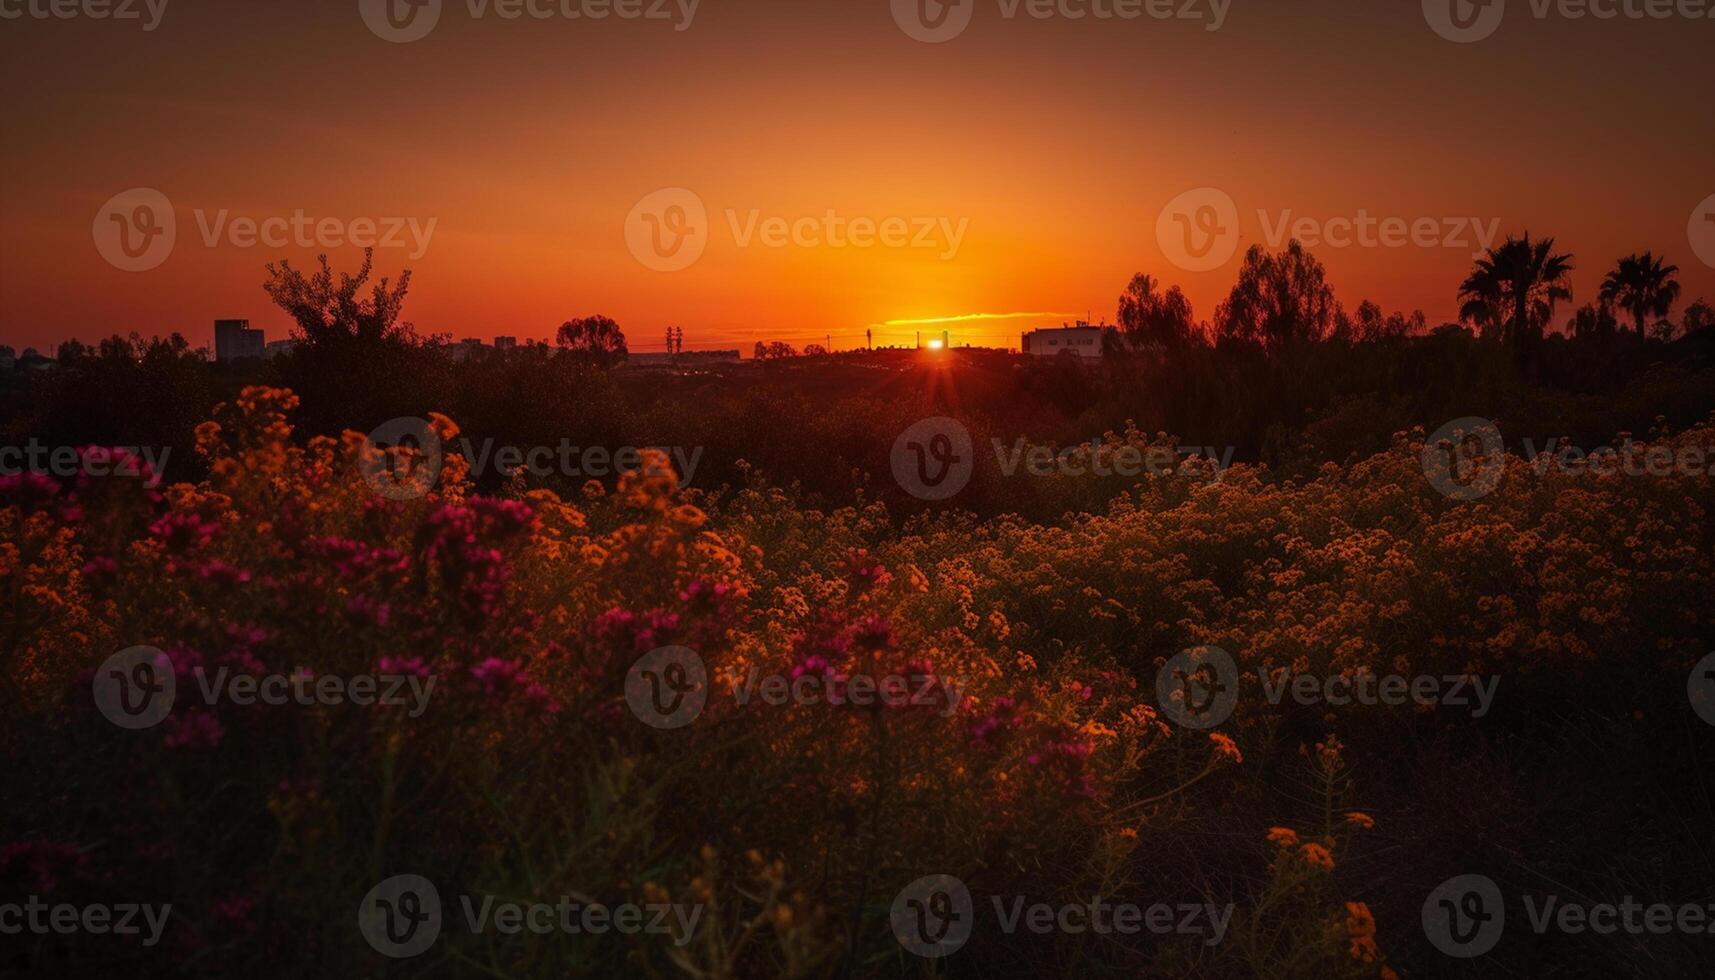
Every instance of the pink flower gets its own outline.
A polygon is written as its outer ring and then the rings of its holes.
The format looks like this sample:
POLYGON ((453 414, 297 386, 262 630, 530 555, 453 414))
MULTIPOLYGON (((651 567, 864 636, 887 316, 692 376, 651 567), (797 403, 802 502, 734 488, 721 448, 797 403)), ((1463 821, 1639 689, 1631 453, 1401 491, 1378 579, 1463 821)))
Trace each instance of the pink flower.
POLYGON ((638 655, 663 646, 670 645, 679 639, 680 617, 676 614, 660 610, 650 610, 640 614, 615 607, 597 616, 591 627, 591 633, 605 646, 618 655, 638 655))
POLYGON ((220 560, 211 560, 197 567, 196 573, 200 579, 215 585, 229 588, 249 583, 252 577, 250 572, 220 560))
POLYGON ((1019 704, 1014 698, 1001 697, 994 700, 985 716, 972 722, 969 729, 973 741, 983 748, 995 748, 1008 735, 1024 723, 1019 704))
POLYGON ((526 702, 538 703, 550 712, 558 710, 559 706, 554 703, 548 691, 528 674, 521 660, 505 660, 495 657, 488 657, 471 668, 471 672, 481 686, 486 697, 496 699, 516 697, 526 702))
POLYGON ((220 745, 225 733, 219 721, 207 712, 196 712, 180 716, 169 716, 166 722, 166 732, 163 742, 168 748, 213 748, 220 745))
POLYGON ((377 674, 384 676, 414 676, 422 678, 429 678, 431 671, 425 660, 420 657, 405 658, 401 657, 384 656, 377 663, 377 674))
POLYGON ((184 553, 204 546, 221 530, 220 523, 195 512, 171 511, 152 522, 149 529, 151 534, 175 553, 184 553))
POLYGON ((388 603, 360 593, 348 599, 346 605, 346 612, 355 622, 371 624, 380 627, 386 626, 390 617, 390 607, 388 603))
POLYGON ((89 870, 87 855, 75 844, 40 840, 17 840, 0 847, 0 875, 16 874, 31 885, 30 890, 38 894, 52 894, 57 890, 63 878, 87 879, 89 870))
POLYGON ((95 556, 86 561, 82 568, 83 577, 96 580, 105 580, 114 576, 118 570, 118 564, 116 560, 107 556, 95 556))

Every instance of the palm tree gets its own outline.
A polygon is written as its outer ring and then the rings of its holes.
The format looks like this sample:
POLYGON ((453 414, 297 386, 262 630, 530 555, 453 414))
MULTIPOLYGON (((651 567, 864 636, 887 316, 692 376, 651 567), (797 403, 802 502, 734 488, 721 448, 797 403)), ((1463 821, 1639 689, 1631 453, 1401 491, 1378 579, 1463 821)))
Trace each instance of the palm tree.
POLYGON ((1486 334, 1497 333, 1516 348, 1522 361, 1528 362, 1558 301, 1571 299, 1570 276, 1573 266, 1571 254, 1556 254, 1552 237, 1533 241, 1527 232, 1521 239, 1509 237, 1500 247, 1489 249, 1460 288, 1461 318, 1475 323, 1486 334))
POLYGON ((1619 260, 1617 267, 1605 277, 1599 294, 1604 302, 1611 303, 1633 314, 1640 338, 1645 333, 1647 317, 1665 318, 1680 295, 1680 285, 1672 277, 1679 271, 1677 266, 1668 266, 1649 251, 1640 256, 1635 254, 1619 260))
POLYGON ((1486 338, 1499 336, 1506 318, 1501 287, 1491 264, 1484 262, 1465 281, 1460 288, 1459 298, 1463 301, 1459 313, 1460 321, 1470 323, 1477 328, 1480 336, 1486 338))

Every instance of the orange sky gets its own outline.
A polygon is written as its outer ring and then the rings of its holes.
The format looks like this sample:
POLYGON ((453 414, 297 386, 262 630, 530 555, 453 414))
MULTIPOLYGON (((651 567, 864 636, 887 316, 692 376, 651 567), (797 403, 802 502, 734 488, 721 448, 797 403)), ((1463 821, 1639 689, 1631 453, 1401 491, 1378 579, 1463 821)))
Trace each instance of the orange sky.
MULTIPOLYGON (((1155 229, 1163 205, 1190 188, 1219 187, 1237 203, 1243 246, 1266 238, 1259 216, 1478 218, 1505 231, 1551 234, 1578 258, 1578 303, 1619 255, 1651 247, 1681 266, 1686 298, 1715 297, 1715 271, 1692 254, 1687 221, 1715 189, 1715 141, 1707 122, 1715 21, 1536 20, 1521 0, 1492 39, 1460 46, 1435 35, 1416 3, 1234 1, 1218 32, 1197 21, 1005 17, 1003 0, 978 0, 965 33, 941 45, 909 38, 884 0, 702 0, 686 30, 664 20, 472 17, 469 0, 449 0, 428 37, 394 45, 368 30, 354 0, 169 0, 156 30, 113 20, 0 19, 0 341, 19 347, 135 330, 209 342, 215 317, 248 317, 278 340, 289 326, 259 289, 268 260, 312 261, 318 247, 249 245, 224 233, 207 245, 202 226, 229 217, 409 218, 434 227, 426 247, 382 248, 381 271, 415 270, 407 315, 423 333, 546 338, 567 317, 613 315, 639 351, 659 347, 665 326, 681 324, 690 349, 832 336, 835 347, 911 341, 914 320, 977 314, 1034 314, 950 323, 955 342, 1017 344, 1018 329, 1092 311, 1103 319, 1134 271, 1183 284, 1204 319, 1231 285, 1239 260, 1207 272, 1183 272, 1165 257, 1155 229), (102 258, 91 230, 104 201, 135 187, 157 189, 172 202, 178 241, 158 268, 125 273, 102 258), (628 248, 626 218, 646 195, 675 186, 692 190, 708 209, 706 251, 684 271, 650 270, 628 248), (842 220, 900 218, 963 231, 950 258, 945 233, 930 248, 739 242, 749 220, 822 218, 830 209, 842 220)), ((1471 248, 1315 247, 1348 308, 1364 299, 1449 320, 1471 248)), ((354 266, 357 248, 329 248, 336 266, 354 266)), ((0 0, 2 13, 32 0, 0 0)))

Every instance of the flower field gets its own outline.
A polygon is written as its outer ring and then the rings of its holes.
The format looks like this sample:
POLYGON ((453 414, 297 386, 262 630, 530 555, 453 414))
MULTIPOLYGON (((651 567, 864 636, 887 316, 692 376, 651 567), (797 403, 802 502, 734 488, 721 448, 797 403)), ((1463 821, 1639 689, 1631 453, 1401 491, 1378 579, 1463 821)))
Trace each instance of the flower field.
MULTIPOLYGON (((293 441, 291 392, 250 386, 195 430, 208 477, 197 485, 16 476, 0 481, 7 796, 0 846, 0 888, 12 898, 171 903, 160 941, 9 934, 0 945, 0 972, 34 976, 311 975, 333 963, 346 975, 763 977, 1060 975, 1334 977, 1464 975, 1424 941, 1419 906, 1436 883, 1467 868, 1556 880, 1570 893, 1637 890, 1688 901, 1711 897, 1708 782, 1715 733, 1686 707, 1686 673, 1715 647, 1715 484, 1708 475, 1649 478, 1533 465, 1510 455, 1496 493, 1451 500, 1425 480, 1423 431, 1399 433, 1388 450, 1293 481, 1245 463, 1151 476, 1104 508, 1046 523, 940 509, 905 518, 878 502, 820 510, 753 470, 746 486, 718 493, 681 489, 665 458, 567 499, 543 489, 477 494, 456 454, 422 498, 390 500, 362 476, 375 451, 360 434, 293 441), (1298 675, 1490 678, 1494 703, 1478 717, 1455 703, 1303 704, 1267 691, 1298 675), (1219 933, 1142 929, 1127 935, 1001 927, 1016 897, 1058 908, 1106 900, 1224 909, 1219 933), (366 945, 359 910, 375 883, 408 872, 434 881, 449 924, 421 956, 391 960, 366 945), (660 931, 475 930, 462 924, 483 898, 695 909, 660 931), (109 722, 90 695, 109 656, 138 645, 163 653, 178 702, 161 724, 132 731, 109 722), (899 939, 896 897, 933 875, 954 876, 974 896, 976 928, 956 954, 924 957, 899 939), (398 677, 419 703, 259 703, 207 695, 210 676, 398 677), (1239 671, 1231 716, 1206 729, 1177 723, 1163 668, 1184 650, 1229 652, 1239 671), (695 719, 669 728, 640 716, 637 664, 664 647, 691 651, 705 670, 695 719), (863 698, 853 678, 905 677, 910 697, 863 698), (820 693, 816 704, 765 699, 759 676, 820 693)), ((1695 975, 1711 944, 1680 935, 1617 946, 1535 942, 1527 931, 1505 948, 1506 964, 1640 976, 1695 975)), ((1659 445, 1715 451, 1715 425, 1657 437, 1659 445)), ((432 419, 450 444, 456 420, 432 419)))

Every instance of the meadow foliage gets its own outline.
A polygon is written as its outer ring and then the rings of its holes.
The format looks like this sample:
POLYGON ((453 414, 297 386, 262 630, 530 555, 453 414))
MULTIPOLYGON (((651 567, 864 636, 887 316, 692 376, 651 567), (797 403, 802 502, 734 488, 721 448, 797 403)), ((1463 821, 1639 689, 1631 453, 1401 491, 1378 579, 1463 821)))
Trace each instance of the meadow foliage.
MULTIPOLYGON (((375 959, 352 925, 352 911, 373 883, 403 870, 438 876, 443 894, 697 902, 709 911, 693 936, 446 936, 422 962, 469 976, 645 975, 715 977, 911 974, 926 969, 889 934, 887 905, 923 874, 955 874, 977 893, 1073 903, 1104 895, 1235 903, 1232 936, 1216 947, 1182 935, 1088 943, 1087 937, 979 934, 958 955, 961 970, 1058 973, 1127 970, 1185 976, 1388 977, 1419 943, 1412 887, 1477 849, 1531 846, 1532 830, 1506 822, 1539 775, 1521 760, 1575 690, 1589 736, 1629 753, 1681 719, 1661 698, 1715 642, 1710 477, 1635 478, 1508 461, 1498 491, 1476 502, 1448 500, 1424 479, 1422 430, 1399 432, 1385 451, 1293 481, 1244 463, 1219 472, 1193 461, 1055 522, 938 510, 903 516, 876 499, 821 509, 756 470, 724 493, 681 489, 663 456, 616 481, 564 495, 515 483, 479 493, 456 453, 423 499, 387 501, 362 479, 363 435, 293 439, 293 393, 250 386, 194 431, 207 479, 150 488, 144 480, 0 478, 0 589, 5 590, 4 753, 12 776, 0 860, 5 894, 144 896, 173 903, 180 917, 161 949, 24 936, 0 957, 38 969, 200 970, 249 976, 375 959), (92 670, 112 652, 142 643, 166 652, 183 693, 197 690, 195 671, 434 677, 433 701, 418 715, 397 706, 204 704, 189 695, 158 728, 121 732, 91 706, 92 670), (1481 724, 1445 705, 1335 707, 1268 703, 1260 682, 1278 673, 1500 675, 1505 696, 1481 724), (1159 711, 1156 671, 1178 651, 1207 644, 1232 652, 1242 671, 1238 712, 1214 732, 1176 728, 1159 711), (711 671, 709 705, 691 726, 666 731, 641 723, 626 704, 625 675, 641 655, 669 645, 694 649, 711 671), (899 674, 959 692, 930 705, 768 704, 732 696, 754 671, 797 677, 899 674)), ((1613 861, 1679 846, 1672 813, 1661 814, 1660 837, 1613 844, 1613 861)), ((1715 425, 1652 438, 1715 453, 1715 425)), ((1130 430, 1088 450, 1172 440, 1130 430)), ((449 446, 457 423, 432 417, 449 446)))

